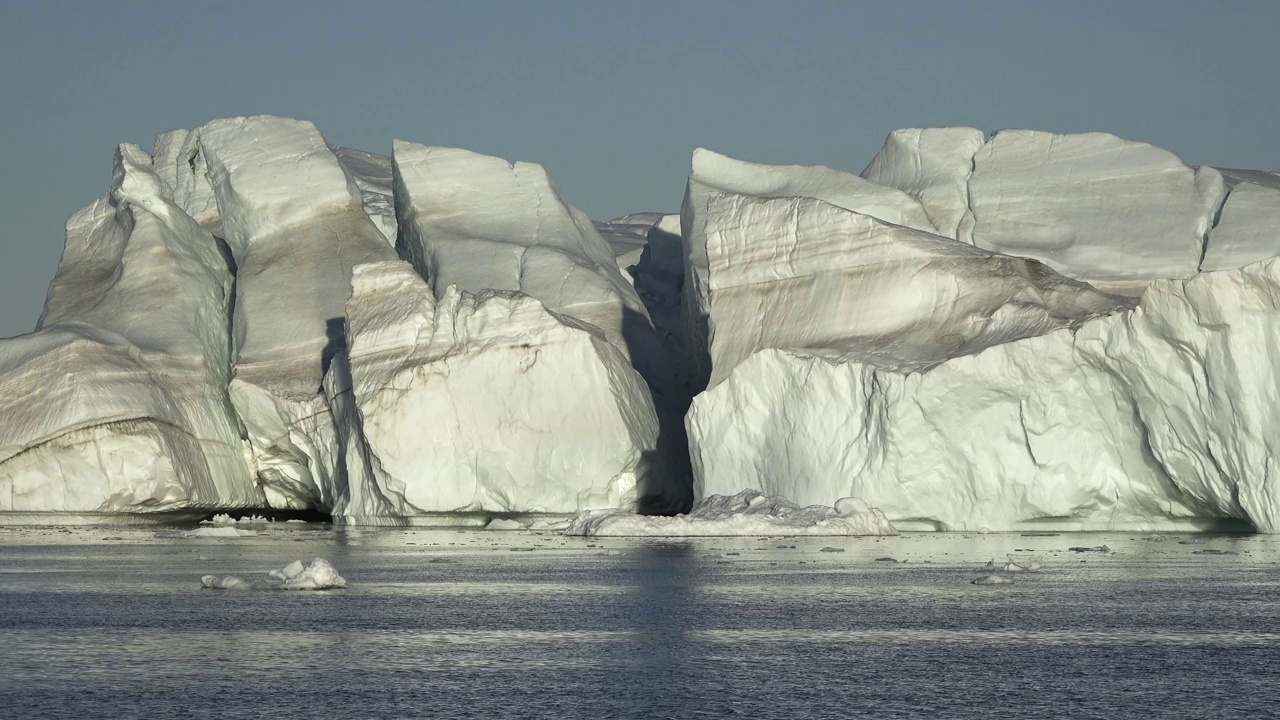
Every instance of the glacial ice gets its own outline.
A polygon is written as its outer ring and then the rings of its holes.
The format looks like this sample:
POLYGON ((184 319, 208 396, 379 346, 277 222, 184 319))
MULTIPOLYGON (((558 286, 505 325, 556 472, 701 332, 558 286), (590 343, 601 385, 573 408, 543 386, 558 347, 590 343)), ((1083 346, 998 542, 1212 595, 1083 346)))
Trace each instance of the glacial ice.
POLYGON ((151 158, 137 146, 123 145, 116 151, 111 192, 69 218, 65 248, 36 333, 0 341, 0 397, 4 398, 5 421, 0 424, 0 511, 135 512, 199 505, 234 507, 259 506, 262 497, 249 479, 238 426, 227 393, 230 370, 226 334, 232 277, 213 237, 176 206, 151 166, 151 158))
POLYGON ((1228 526, 1280 533, 1280 484, 1273 470, 1280 399, 1280 174, 1188 166, 1165 150, 1107 135, 925 128, 896 130, 860 176, 821 166, 766 166, 696 150, 680 214, 638 213, 595 224, 569 204, 541 166, 398 140, 392 157, 331 145, 310 122, 263 116, 226 119, 158 136, 153 154, 122 144, 109 193, 69 219, 64 252, 37 332, 0 341, 0 512, 125 513, 243 511, 290 508, 332 513, 337 523, 412 524, 516 516, 500 524, 551 530, 573 520, 575 531, 603 534, 836 533, 906 530, 1210 529, 1228 526), (646 518, 635 511, 685 510, 676 518, 646 518))
POLYGON ((821 177, 837 189, 826 193, 804 168, 728 164, 729 179, 714 174, 725 166, 701 163, 702 152, 696 155, 683 217, 695 219, 686 230, 690 273, 697 276, 697 320, 689 325, 689 346, 705 348, 710 367, 708 385, 714 387, 751 354, 769 348, 809 349, 830 358, 874 358, 883 365, 908 370, 930 366, 951 357, 976 353, 987 347, 1079 323, 1126 306, 1124 301, 1062 277, 1032 260, 993 254, 940 236, 885 221, 808 196, 764 196, 723 189, 729 187, 799 187, 813 195, 834 196, 848 184, 867 180, 823 168, 821 177), (805 182, 786 183, 784 172, 798 172, 805 182), (766 180, 750 181, 750 173, 760 172, 766 180))
POLYGON ((1233 269, 1275 256, 1280 252, 1280 174, 1257 171, 1220 169, 1229 191, 1221 210, 1218 222, 1209 235, 1200 269, 1206 271, 1233 269))
POLYGON ((369 458, 363 484, 352 474, 351 500, 338 506, 349 522, 406 522, 426 513, 479 511, 573 513, 583 509, 634 505, 642 495, 664 495, 667 479, 650 470, 659 430, 646 385, 619 350, 595 327, 552 312, 530 296, 507 290, 489 290, 474 296, 450 285, 439 299, 408 263, 395 261, 357 267, 347 311, 350 373, 369 458))
POLYGON ((1066 135, 1024 130, 999 131, 974 155, 972 176, 969 181, 969 212, 959 237, 988 250, 1040 259, 1062 273, 1108 288, 1138 290, 1157 278, 1186 278, 1197 273, 1206 238, 1225 192, 1222 175, 1211 167, 1190 168, 1169 152, 1144 143, 1128 141, 1106 133, 1066 135))
POLYGON ((236 350, 235 375, 230 385, 231 399, 247 431, 257 478, 271 507, 301 509, 332 506, 334 485, 342 480, 334 423, 322 385, 329 363, 345 343, 342 319, 353 267, 364 263, 395 258, 393 250, 363 209, 363 193, 316 128, 308 122, 271 117, 216 120, 200 129, 198 142, 220 212, 225 238, 238 266, 232 343, 236 350))
POLYGON ((579 514, 564 532, 568 535, 595 537, 615 536, 628 537, 640 536, 669 537, 784 535, 829 536, 893 535, 897 532, 881 512, 851 498, 842 499, 833 506, 799 506, 783 497, 765 495, 755 490, 745 490, 732 496, 716 495, 700 499, 688 513, 671 516, 640 515, 625 509, 609 509, 589 511, 579 514))

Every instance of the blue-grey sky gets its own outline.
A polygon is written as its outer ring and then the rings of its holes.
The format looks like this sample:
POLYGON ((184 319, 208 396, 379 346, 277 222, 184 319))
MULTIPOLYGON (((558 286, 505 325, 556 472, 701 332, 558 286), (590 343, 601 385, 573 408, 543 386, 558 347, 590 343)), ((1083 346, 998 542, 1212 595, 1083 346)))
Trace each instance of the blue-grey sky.
POLYGON ((393 138, 460 147, 546 165, 569 200, 599 220, 634 211, 677 210, 693 147, 702 146, 754 161, 823 164, 859 172, 894 127, 965 124, 982 128, 1027 127, 1064 132, 1103 130, 1165 147, 1193 164, 1280 169, 1280 79, 1280 2, 1182 1, 1134 2, 909 2, 700 1, 468 2, 139 2, 134 1, 11 3, 0 14, 0 337, 32 329, 60 255, 65 217, 108 189, 114 145, 129 140, 149 149, 157 132, 226 116, 266 113, 310 119, 335 143, 388 154, 393 138))

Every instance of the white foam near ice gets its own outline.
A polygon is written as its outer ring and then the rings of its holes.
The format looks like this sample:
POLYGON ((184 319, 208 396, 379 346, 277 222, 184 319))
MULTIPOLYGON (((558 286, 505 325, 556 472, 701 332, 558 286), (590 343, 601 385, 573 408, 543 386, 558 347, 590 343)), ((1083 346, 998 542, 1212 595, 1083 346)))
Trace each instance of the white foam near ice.
POLYGON ((747 490, 731 496, 712 496, 699 501, 689 513, 673 516, 646 516, 623 510, 613 509, 584 512, 576 517, 565 530, 565 534, 593 537, 604 536, 644 536, 665 537, 790 535, 831 536, 894 535, 896 531, 882 513, 852 498, 840 499, 836 506, 799 506, 781 497, 765 495, 757 491, 747 490))

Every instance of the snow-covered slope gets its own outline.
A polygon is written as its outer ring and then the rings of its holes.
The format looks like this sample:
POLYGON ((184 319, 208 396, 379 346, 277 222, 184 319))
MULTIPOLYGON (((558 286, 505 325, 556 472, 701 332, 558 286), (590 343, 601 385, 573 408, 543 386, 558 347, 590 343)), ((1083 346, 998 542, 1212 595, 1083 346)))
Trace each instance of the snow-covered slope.
POLYGON ((923 372, 905 373, 867 363, 832 361, 793 351, 765 350, 742 363, 724 383, 697 397, 688 418, 698 494, 721 494, 747 487, 814 505, 853 495, 883 510, 899 529, 918 527, 958 529, 1049 527, 1067 529, 1206 528, 1225 518, 1248 523, 1265 532, 1280 531, 1280 484, 1272 458, 1280 448, 1274 429, 1280 420, 1280 372, 1272 355, 1280 342, 1280 260, 1270 260, 1241 269, 1153 283, 1136 310, 1093 320, 1081 326, 991 347, 980 353, 955 358, 923 372))
POLYGON ((240 507, 261 504, 261 495, 250 480, 240 430, 226 393, 230 374, 228 323, 232 274, 215 238, 175 205, 166 186, 152 170, 152 158, 135 146, 123 145, 116 151, 112 191, 69 219, 65 249, 36 334, 0 341, 0 397, 4 398, 4 421, 0 423, 0 511, 134 512, 195 506, 240 507))
POLYGON ((619 351, 596 328, 551 312, 530 296, 507 290, 471 294, 450 285, 439 299, 406 262, 368 263, 356 269, 354 293, 347 306, 353 393, 369 449, 370 470, 365 487, 353 485, 350 498, 339 502, 339 514, 358 522, 407 522, 426 513, 479 511, 571 513, 599 507, 635 506, 638 496, 667 492, 659 485, 669 479, 649 472, 659 431, 646 386, 619 351))

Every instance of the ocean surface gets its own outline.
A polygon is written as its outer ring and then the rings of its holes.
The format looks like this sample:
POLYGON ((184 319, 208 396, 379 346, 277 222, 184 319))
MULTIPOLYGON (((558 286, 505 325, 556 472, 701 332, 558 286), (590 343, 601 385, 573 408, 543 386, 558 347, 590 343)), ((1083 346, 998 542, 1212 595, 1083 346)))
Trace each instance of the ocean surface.
POLYGON ((274 524, 245 539, 173 539, 139 528, 0 528, 0 718, 953 718, 1267 718, 1280 716, 1280 538, 1268 536, 909 534, 894 538, 595 540, 523 533, 432 530, 336 531, 317 526, 274 524), (313 556, 328 558, 348 580, 348 589, 317 592, 201 590, 204 573, 252 576, 313 556), (1042 571, 1017 575, 1012 585, 973 586, 988 559, 1038 557, 1042 571), (1068 547, 1104 545, 1113 553, 1075 553, 1068 547))

